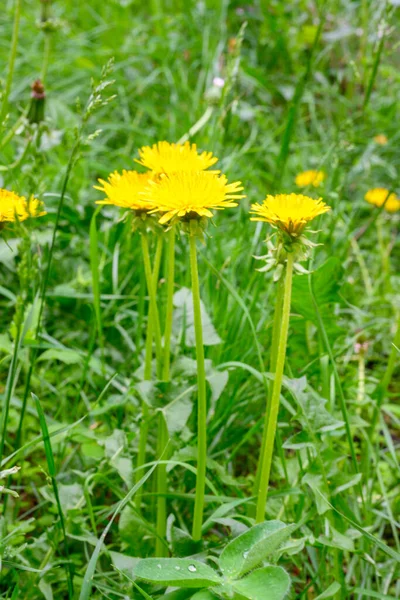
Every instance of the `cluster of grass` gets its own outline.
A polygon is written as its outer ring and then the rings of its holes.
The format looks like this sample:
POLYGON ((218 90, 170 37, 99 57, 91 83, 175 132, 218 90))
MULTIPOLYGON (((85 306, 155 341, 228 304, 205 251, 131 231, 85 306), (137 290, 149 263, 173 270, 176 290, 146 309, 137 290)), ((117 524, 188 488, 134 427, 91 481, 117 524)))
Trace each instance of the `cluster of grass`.
MULTIPOLYGON (((277 600, 283 596, 261 581, 222 588, 208 565, 229 573, 241 548, 226 545, 252 527, 256 499, 252 496, 263 427, 276 289, 272 273, 260 273, 254 256, 266 254, 267 225, 249 222, 249 205, 269 193, 295 191, 295 175, 306 169, 323 169, 328 175, 319 193, 333 209, 317 223, 319 245, 307 266, 312 273, 294 276, 289 339, 263 545, 258 560, 235 569, 238 577, 262 563, 281 566, 291 577, 287 598, 396 598, 399 594, 399 360, 400 334, 399 217, 364 202, 365 191, 379 187, 399 192, 398 67, 395 2, 343 1, 252 2, 155 0, 148 5, 132 0, 89 1, 9 0, 0 16, 1 54, 5 66, 2 84, 0 155, 1 187, 43 199, 48 215, 0 230, 0 364, 2 489, 0 527, 0 598, 156 598, 208 600, 227 597, 277 600), (187 235, 177 236, 171 382, 147 385, 143 378, 148 302, 140 239, 110 206, 96 213, 94 184, 112 171, 133 168, 138 147, 162 140, 190 140, 219 157, 219 166, 231 181, 242 180, 247 197, 237 208, 215 215, 199 257, 208 400, 207 483, 202 543, 191 538, 196 479, 196 366, 187 290, 191 287, 187 235), (161 411, 168 426, 166 536, 161 541, 156 531, 158 434, 157 416, 161 411), (178 562, 169 567, 177 572, 190 559, 181 583, 172 576, 135 578, 141 559, 154 556, 157 547, 178 562), (145 480, 134 486, 143 402, 150 413, 145 480), (30 97, 30 85, 40 77, 46 90, 43 121, 30 97), (288 525, 285 536, 271 541, 276 520, 288 525)), ((157 289, 162 320, 166 298, 167 252, 162 253, 157 289)))

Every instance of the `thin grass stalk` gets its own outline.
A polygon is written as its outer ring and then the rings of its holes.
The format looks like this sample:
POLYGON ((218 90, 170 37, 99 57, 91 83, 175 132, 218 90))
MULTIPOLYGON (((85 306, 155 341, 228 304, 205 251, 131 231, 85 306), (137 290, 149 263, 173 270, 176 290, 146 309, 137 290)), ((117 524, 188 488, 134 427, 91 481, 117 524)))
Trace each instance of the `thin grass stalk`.
MULTIPOLYGON (((12 393, 14 386, 14 382, 17 365, 20 346, 21 331, 22 325, 20 315, 17 315, 18 322, 11 363, 7 378, 5 394, 1 417, 1 429, 0 452, 0 466, 3 458, 9 411, 12 393)), ((5 494, 5 499, 8 497, 5 494)))
POLYGON ((385 240, 383 226, 384 225, 383 218, 383 213, 381 213, 376 221, 376 225, 378 244, 380 253, 382 273, 382 280, 383 284, 382 287, 383 294, 390 293, 390 261, 389 256, 388 245, 385 240))
MULTIPOLYGON (((58 229, 66 192, 71 173, 80 145, 79 138, 75 143, 72 149, 66 169, 61 191, 49 249, 47 265, 41 288, 39 301, 40 303, 38 318, 34 336, 36 341, 39 339, 42 323, 42 318, 52 262, 56 237, 58 229)), ((32 351, 30 358, 30 363, 25 385, 24 394, 20 413, 20 417, 16 437, 15 448, 17 448, 21 439, 22 429, 30 388, 31 379, 39 348, 35 347, 32 351)))
POLYGON ((195 541, 199 541, 202 536, 202 529, 204 506, 204 498, 206 474, 207 444, 206 418, 207 414, 206 385, 206 381, 204 351, 200 297, 197 257, 196 240, 195 232, 191 231, 189 236, 192 291, 196 348, 198 396, 197 419, 197 470, 195 500, 192 532, 192 536, 195 541))
MULTIPOLYGON (((155 552, 156 557, 163 557, 167 555, 165 542, 167 522, 166 497, 167 491, 167 466, 164 459, 163 463, 158 466, 157 471, 157 507, 156 524, 157 534, 155 552)), ((168 431, 163 412, 159 410, 158 427, 158 448, 157 454, 159 461, 164 453, 168 442, 168 431)))
POLYGON ((320 19, 317 31, 311 48, 309 53, 308 60, 304 74, 297 84, 292 102, 290 106, 285 130, 283 134, 280 151, 278 156, 274 178, 274 188, 278 188, 280 184, 288 157, 291 143, 297 121, 299 108, 306 86, 311 74, 314 60, 314 56, 324 27, 326 15, 326 11, 328 0, 326 0, 322 6, 320 19))
POLYGON ((167 279, 167 292, 166 315, 164 338, 164 345, 163 368, 162 376, 163 380, 168 382, 170 378, 170 368, 171 340, 173 320, 173 301, 175 270, 175 233, 176 235, 175 225, 172 225, 168 233, 167 279))
POLYGON ((260 455, 261 468, 259 490, 257 501, 256 518, 257 523, 264 521, 270 474, 278 416, 280 398, 286 353, 287 339, 289 326, 291 299, 293 270, 294 260, 294 253, 288 253, 287 258, 286 270, 283 297, 283 305, 278 349, 276 361, 275 376, 271 398, 267 412, 267 426, 264 433, 265 443, 262 456, 260 455))
POLYGON ((100 285, 99 266, 100 262, 98 248, 99 244, 96 220, 98 214, 101 209, 99 208, 93 212, 90 224, 89 244, 90 256, 90 263, 92 278, 93 301, 98 333, 98 338, 101 355, 102 373, 104 377, 106 370, 105 359, 105 350, 102 319, 101 304, 101 294, 100 285))
POLYGON ((16 55, 17 51, 19 30, 20 18, 21 16, 22 0, 16 0, 15 5, 14 20, 10 54, 8 64, 7 76, 5 84, 0 113, 0 125, 2 124, 7 112, 8 106, 8 101, 11 90, 14 72, 16 55))
MULTIPOLYGON (((354 443, 352 437, 349 417, 343 390, 339 374, 333 353, 325 327, 314 295, 311 276, 309 274, 309 289, 317 320, 318 327, 322 338, 330 359, 337 388, 340 407, 345 425, 346 435, 350 451, 353 468, 355 474, 359 474, 360 472, 355 451, 354 443)), ((361 481, 357 485, 357 489, 363 505, 365 511, 365 503, 361 481)))
POLYGON ((379 386, 377 392, 377 397, 375 406, 371 420, 371 423, 369 429, 369 438, 371 441, 374 439, 375 431, 379 417, 382 404, 387 394, 387 391, 391 382, 396 364, 396 360, 399 356, 400 338, 400 311, 397 317, 397 325, 385 373, 379 386))
POLYGON ((53 452, 45 416, 38 397, 33 394, 32 396, 35 402, 41 428, 49 474, 51 480, 59 517, 61 529, 63 534, 63 540, 65 553, 66 563, 65 567, 67 576, 68 594, 70 600, 74 597, 73 580, 69 554, 64 517, 61 505, 56 477, 56 472, 53 452))
MULTIPOLYGON (((365 110, 369 102, 377 74, 384 46, 386 39, 385 33, 386 32, 382 31, 380 37, 375 53, 373 65, 370 78, 366 90, 363 105, 363 111, 365 110)), ((386 12, 387 2, 385 5, 384 12, 386 12)))

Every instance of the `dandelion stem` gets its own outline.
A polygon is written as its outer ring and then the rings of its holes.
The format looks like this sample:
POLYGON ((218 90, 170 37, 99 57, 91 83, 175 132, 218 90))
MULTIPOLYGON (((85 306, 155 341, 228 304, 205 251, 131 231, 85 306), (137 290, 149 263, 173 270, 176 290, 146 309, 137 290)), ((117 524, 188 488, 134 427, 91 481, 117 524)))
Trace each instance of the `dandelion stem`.
MULTIPOLYGON (((160 464, 157 469, 157 516, 156 529, 157 533, 155 553, 157 557, 161 557, 166 556, 166 548, 165 544, 166 530, 166 520, 167 516, 166 507, 167 477, 166 464, 160 464)), ((168 443, 168 432, 164 416, 162 411, 159 411, 158 428, 158 459, 160 459, 163 454, 168 443)))
POLYGON ((144 267, 147 289, 149 297, 149 313, 154 325, 154 332, 156 352, 157 368, 157 376, 160 377, 160 372, 162 353, 160 326, 159 318, 156 299, 156 282, 153 281, 150 258, 148 239, 146 232, 142 232, 141 236, 142 248, 144 267))
MULTIPOLYGON (((142 475, 141 467, 145 464, 146 456, 146 450, 149 426, 149 407, 143 399, 142 404, 142 414, 139 432, 139 444, 137 462, 136 481, 138 482, 142 475)), ((145 353, 144 380, 150 381, 152 377, 152 347, 154 330, 153 315, 151 310, 149 310, 146 334, 145 353)), ((161 235, 158 237, 152 277, 152 285, 155 290, 159 272, 163 239, 161 235)), ((140 488, 136 495, 136 506, 140 512, 142 497, 142 488, 140 488)))
MULTIPOLYGON (((280 327, 281 327, 283 297, 284 287, 282 279, 280 279, 277 285, 276 296, 276 300, 273 321, 270 360, 269 369, 271 373, 275 372, 278 348, 280 327)), ((268 409, 272 393, 272 382, 269 382, 266 406, 265 423, 260 456, 264 455, 266 440, 266 434, 268 422, 268 409)), ((259 490, 262 461, 259 461, 257 468, 256 478, 253 490, 253 495, 257 497, 259 490)))
POLYGON ((198 393, 198 412, 197 420, 198 424, 197 439, 197 471, 195 501, 192 534, 193 539, 196 541, 201 539, 204 504, 204 496, 206 473, 207 439, 206 424, 206 383, 203 338, 200 297, 197 259, 196 238, 193 232, 189 236, 190 244, 190 255, 193 303, 195 335, 196 347, 197 371, 198 393))
POLYGON ((173 302, 174 282, 175 260, 175 227, 173 224, 168 234, 168 252, 167 259, 168 263, 167 280, 167 294, 166 317, 164 336, 164 351, 163 370, 162 377, 164 381, 169 381, 170 377, 170 357, 171 339, 173 319, 173 302))
POLYGON ((256 517, 256 522, 259 523, 263 521, 265 517, 265 509, 268 491, 269 481, 277 423, 280 397, 285 361, 290 312, 294 257, 294 253, 288 253, 283 298, 283 306, 275 372, 272 393, 267 412, 266 419, 266 429, 264 435, 265 443, 263 452, 260 456, 261 468, 259 490, 257 502, 256 517))

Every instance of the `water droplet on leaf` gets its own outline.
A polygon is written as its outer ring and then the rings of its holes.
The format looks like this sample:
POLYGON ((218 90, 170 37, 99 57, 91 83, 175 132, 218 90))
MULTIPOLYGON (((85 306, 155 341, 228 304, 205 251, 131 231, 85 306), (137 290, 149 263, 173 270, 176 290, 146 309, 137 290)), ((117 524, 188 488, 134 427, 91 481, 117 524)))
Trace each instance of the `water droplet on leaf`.
POLYGON ((188 568, 189 571, 192 572, 196 572, 197 570, 195 566, 193 565, 189 565, 188 568))

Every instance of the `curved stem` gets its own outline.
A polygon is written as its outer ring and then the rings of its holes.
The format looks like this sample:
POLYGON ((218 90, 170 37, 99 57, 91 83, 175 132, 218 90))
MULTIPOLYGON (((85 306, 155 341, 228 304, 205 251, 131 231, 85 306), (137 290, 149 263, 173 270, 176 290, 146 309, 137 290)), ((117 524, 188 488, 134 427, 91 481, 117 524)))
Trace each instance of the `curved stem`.
POLYGON ((196 348, 197 370, 198 395, 197 438, 197 471, 195 501, 192 534, 193 539, 196 541, 201 539, 204 504, 204 496, 206 473, 207 439, 206 424, 206 383, 203 338, 199 285, 197 259, 196 238, 192 233, 189 238, 190 242, 190 256, 194 321, 196 348))
POLYGON ((162 377, 164 381, 169 381, 170 377, 170 355, 171 339, 173 320, 173 304, 174 282, 175 260, 175 227, 173 224, 168 234, 168 250, 167 293, 166 318, 164 336, 164 347, 163 368, 162 377))
POLYGON ((21 13, 22 0, 16 0, 15 5, 14 21, 11 45, 10 57, 9 57, 7 77, 5 85, 0 114, 0 124, 2 123, 7 112, 8 104, 8 99, 10 94, 14 71, 15 62, 17 50, 19 29, 19 25, 21 13))
POLYGON ((289 324, 291 299, 294 257, 294 253, 288 253, 287 260, 282 315, 276 364, 275 375, 272 392, 271 399, 267 413, 268 424, 265 433, 265 444, 263 453, 260 457, 261 463, 261 471, 256 513, 256 522, 259 523, 263 521, 265 517, 265 507, 267 498, 269 482, 277 423, 280 398, 286 353, 287 340, 289 324))

